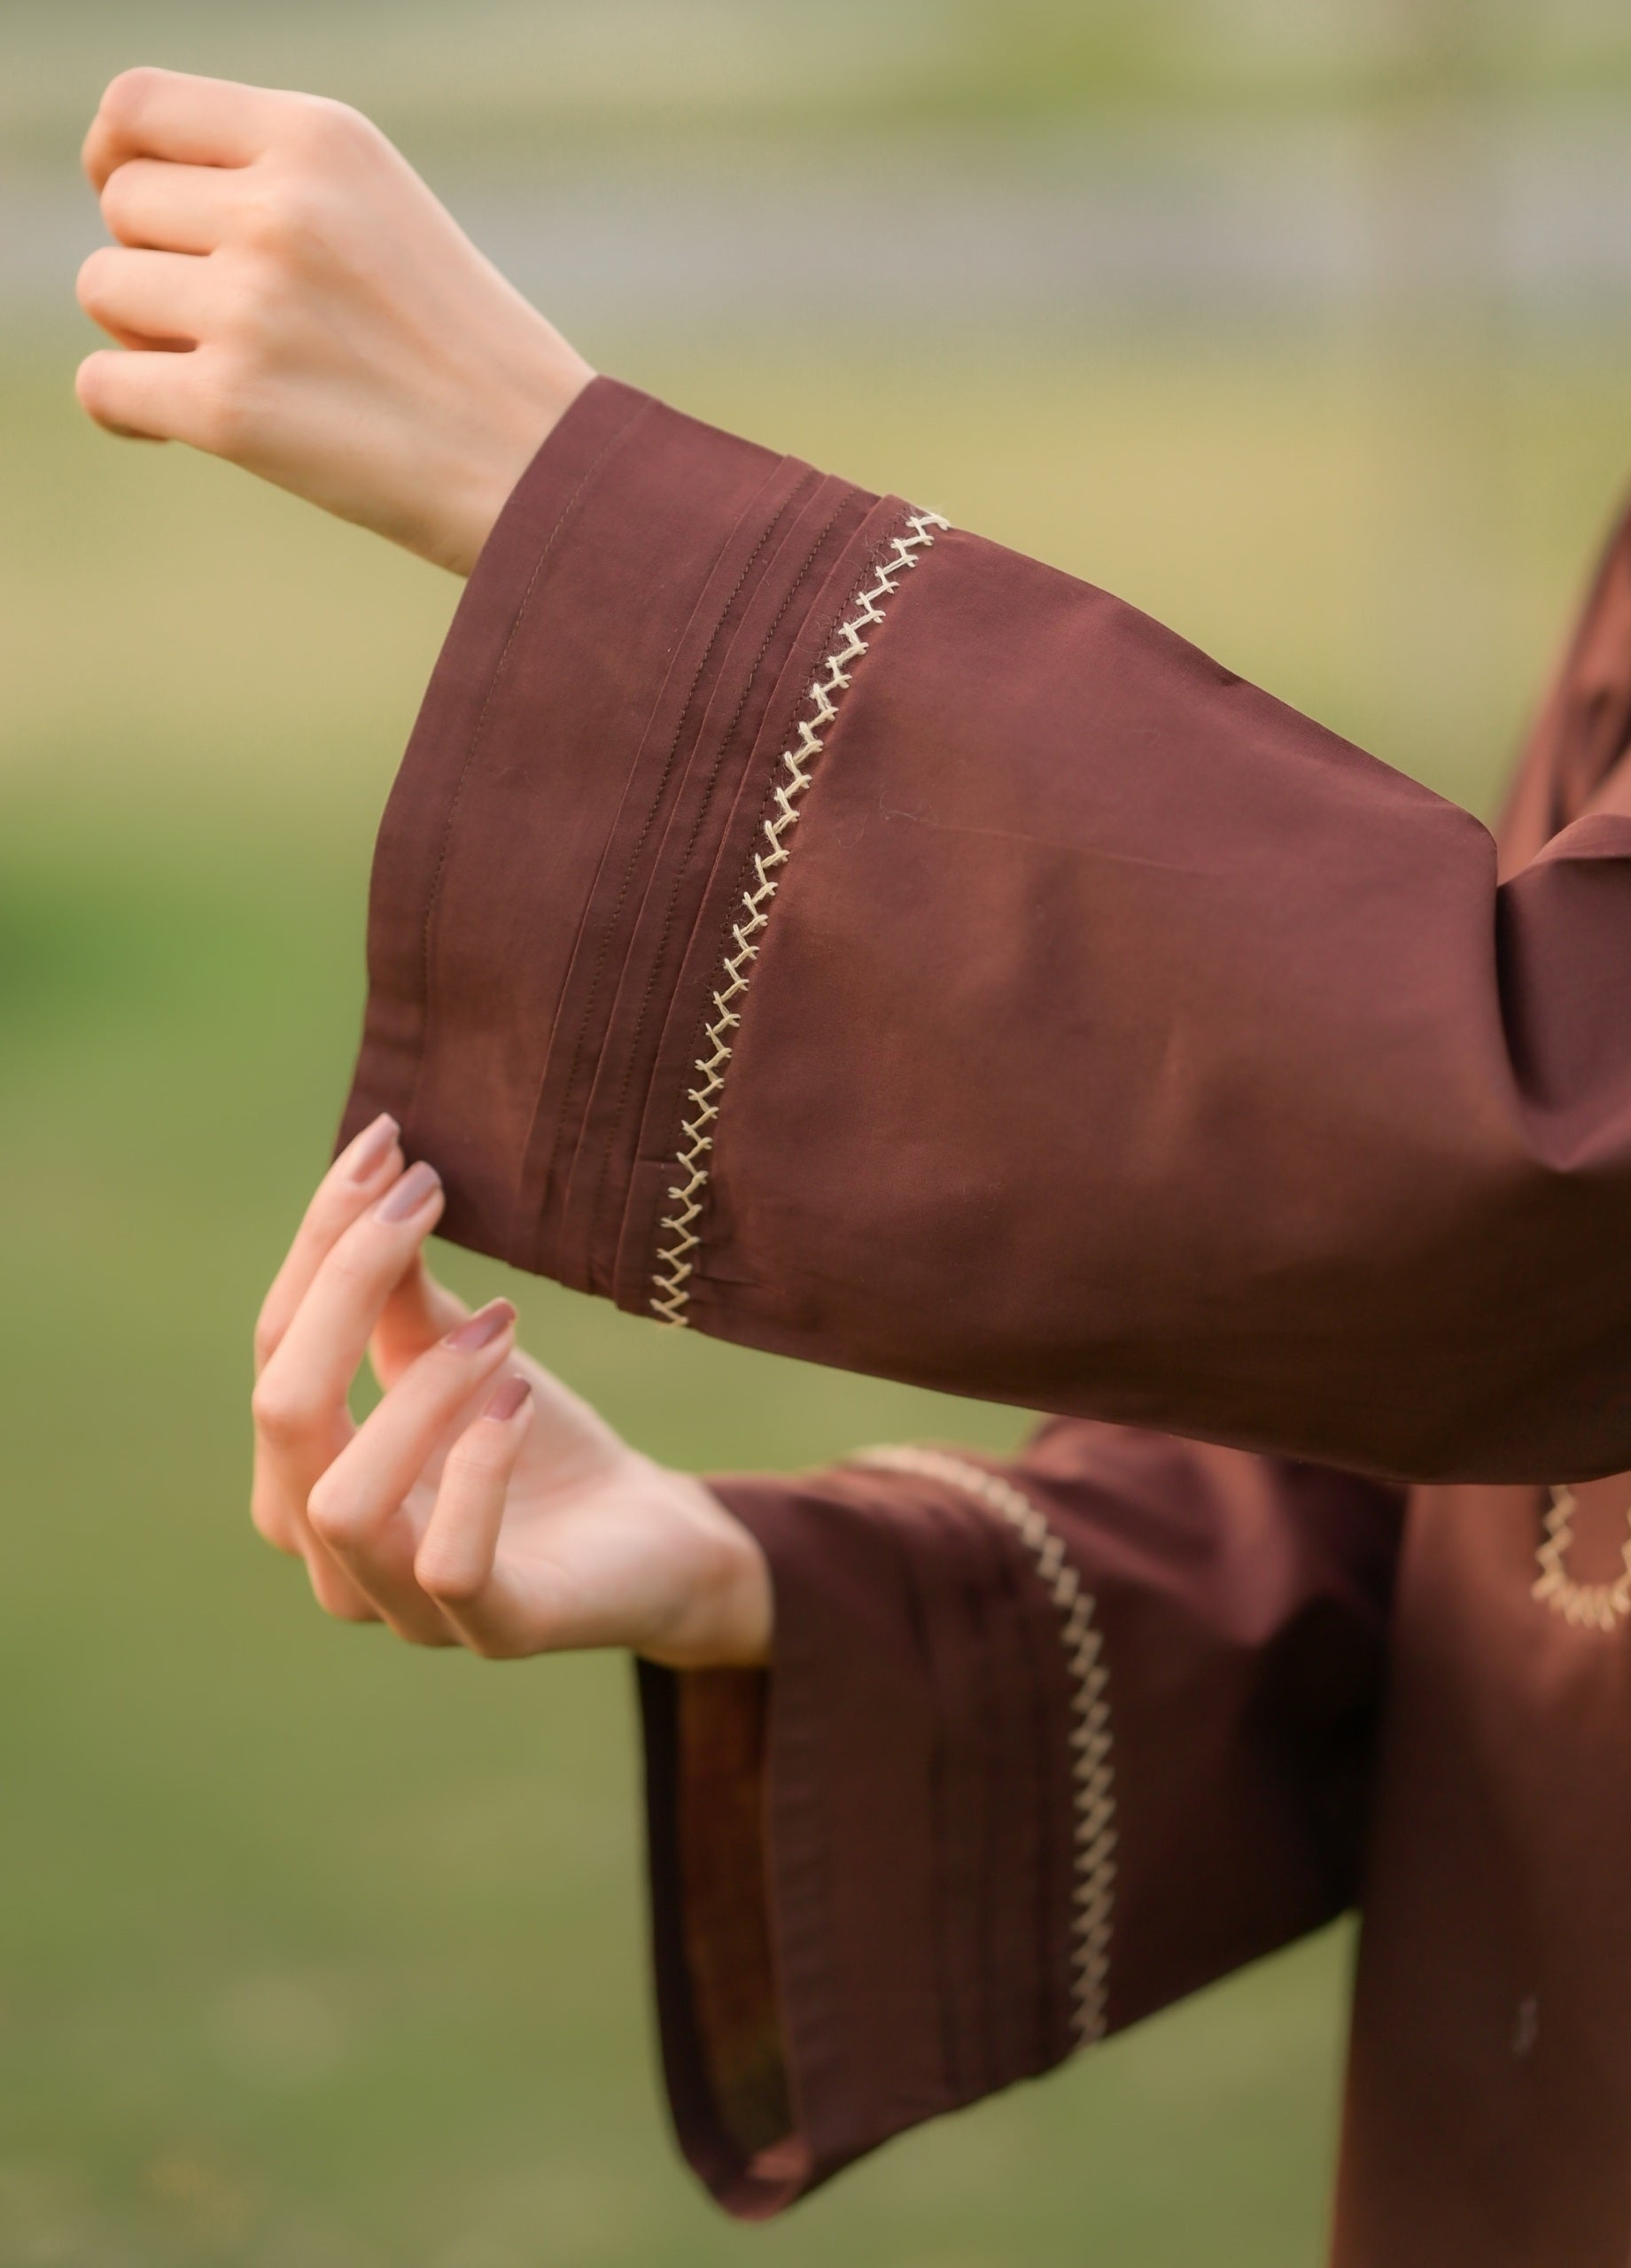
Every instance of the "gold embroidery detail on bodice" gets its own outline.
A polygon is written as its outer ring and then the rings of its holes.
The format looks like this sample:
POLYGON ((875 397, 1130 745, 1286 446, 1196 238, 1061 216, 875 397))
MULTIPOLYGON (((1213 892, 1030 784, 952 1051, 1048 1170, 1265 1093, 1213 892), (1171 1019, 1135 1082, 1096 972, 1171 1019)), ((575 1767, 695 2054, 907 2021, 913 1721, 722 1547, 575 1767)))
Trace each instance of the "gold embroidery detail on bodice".
POLYGON ((1570 1487, 1553 1487, 1535 1560, 1541 1572, 1532 1587, 1532 1596, 1572 1625, 1610 1632, 1631 1613, 1631 1509, 1627 1509, 1627 1537, 1622 1550, 1622 1572, 1612 1583, 1582 1583, 1568 1575, 1566 1561, 1573 1541, 1573 1522, 1579 1503, 1570 1487))

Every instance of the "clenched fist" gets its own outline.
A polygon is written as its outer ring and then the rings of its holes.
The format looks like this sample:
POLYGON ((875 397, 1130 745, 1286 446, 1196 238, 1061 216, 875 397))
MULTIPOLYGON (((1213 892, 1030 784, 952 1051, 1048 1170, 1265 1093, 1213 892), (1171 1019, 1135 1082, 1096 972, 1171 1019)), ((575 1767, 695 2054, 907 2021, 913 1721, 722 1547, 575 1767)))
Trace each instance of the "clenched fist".
POLYGON ((508 494, 552 426, 593 375, 582 359, 480 254, 392 144, 361 114, 330 100, 151 69, 128 71, 109 86, 86 141, 83 161, 116 244, 92 253, 79 274, 80 303, 124 350, 93 353, 79 370, 78 396, 91 417, 115 433, 185 442, 227 459, 461 574, 468 573, 508 494))
POLYGON ((698 1480, 644 1458, 514 1342, 515 1309, 501 1300, 471 1315, 425 1270, 421 1248, 441 1214, 441 1183, 426 1163, 405 1169, 395 1123, 386 1116, 355 1138, 322 1182, 263 1308, 256 1341, 254 1522, 269 1542, 304 1559, 320 1604, 343 1619, 386 1622, 404 1640, 503 1658, 571 1649, 625 1646, 676 1667, 764 1664, 771 1647, 773 1605, 769 1568, 756 1540, 698 1480), (362 1425, 352 1419, 348 1389, 366 1352, 385 1392, 362 1425))

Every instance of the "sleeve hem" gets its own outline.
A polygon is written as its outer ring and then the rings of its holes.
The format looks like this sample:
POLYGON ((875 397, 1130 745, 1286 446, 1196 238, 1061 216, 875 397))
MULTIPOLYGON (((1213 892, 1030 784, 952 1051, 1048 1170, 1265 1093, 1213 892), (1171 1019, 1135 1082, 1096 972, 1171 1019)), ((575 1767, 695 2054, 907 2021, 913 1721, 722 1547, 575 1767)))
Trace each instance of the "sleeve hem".
POLYGON ((664 2062, 675 2123, 688 2162, 726 2210, 749 2218, 777 2211, 896 2134, 1053 2065, 1076 2044, 1070 1999, 1072 1829, 1067 1691, 1052 1606, 1009 1534, 987 1514, 905 1480, 836 1473, 809 1487, 729 1480, 718 1491, 766 1548, 778 1590, 777 1661, 765 1683, 763 1860, 757 1879, 773 1958, 765 2018, 781 2045, 787 2130, 743 2148, 719 2087, 720 2036, 705 2015, 707 1954, 687 1933, 684 1840, 714 1832, 719 1820, 677 1736, 676 1678, 644 1670, 656 1954, 664 2062))
POLYGON ((582 1289, 614 1294, 643 1122, 675 1124, 691 1068, 675 1032, 694 1032, 716 976, 711 944, 766 791, 765 778, 809 672, 805 649, 857 579, 874 535, 878 499, 798 462, 713 431, 610 380, 595 379, 554 431, 505 509, 456 614, 381 827, 369 905, 369 1007, 345 1133, 386 1108, 400 1119, 408 1150, 437 1164, 448 1192, 444 1234, 582 1289), (706 954, 690 952, 700 926, 710 933, 706 954))

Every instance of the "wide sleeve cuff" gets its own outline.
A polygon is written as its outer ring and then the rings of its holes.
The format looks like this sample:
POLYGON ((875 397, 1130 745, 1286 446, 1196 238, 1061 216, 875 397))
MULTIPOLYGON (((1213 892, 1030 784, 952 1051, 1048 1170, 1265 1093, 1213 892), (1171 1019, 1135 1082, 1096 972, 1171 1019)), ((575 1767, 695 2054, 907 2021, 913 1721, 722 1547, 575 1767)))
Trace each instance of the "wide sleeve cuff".
POLYGON ((713 1484, 766 1551, 777 1598, 776 1660, 770 1673, 642 1671, 656 1972, 668 2097, 686 2156, 721 2203, 745 2218, 769 2215, 894 2134, 1033 2074, 1323 1922, 1351 1900, 1357 1877, 1400 1516, 1397 1493, 1349 1476, 1069 1423, 1045 1431, 1022 1464, 1004 1468, 932 1449, 880 1452, 826 1474, 713 1484))
POLYGON ((905 508, 700 423, 617 382, 594 380, 553 431, 501 516, 460 604, 381 826, 369 903, 369 1010, 344 1135, 389 1109, 410 1152, 435 1161, 448 1189, 443 1232, 457 1241, 638 1308, 649 1307, 676 1172, 677 1124, 714 1006, 752 854, 781 816, 773 750, 796 745, 822 653, 905 508))
POLYGON ((774 1672, 674 1674, 642 1665, 657 1997, 670 2103, 685 2155, 720 2202, 744 2218, 772 2214, 891 2136, 1057 2063, 1081 2036, 1082 2009, 1072 1990, 1077 1871, 1071 1751, 1073 1691, 1054 1608, 1009 1536, 953 1491, 888 1490, 876 1480, 837 1473, 800 1483, 735 1480, 715 1486, 765 1549, 774 1573, 778 1620, 774 1672))

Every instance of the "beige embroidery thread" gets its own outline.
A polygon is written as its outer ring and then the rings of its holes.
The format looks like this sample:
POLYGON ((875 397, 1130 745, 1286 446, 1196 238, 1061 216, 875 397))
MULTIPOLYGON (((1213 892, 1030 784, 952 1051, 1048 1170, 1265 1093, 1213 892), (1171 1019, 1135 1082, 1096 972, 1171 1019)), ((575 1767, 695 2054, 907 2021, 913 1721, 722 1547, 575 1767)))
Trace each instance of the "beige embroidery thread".
POLYGON ((1532 1596, 1572 1625, 1611 1633, 1631 1612, 1631 1509, 1627 1512, 1627 1539, 1622 1550, 1622 1573, 1613 1583, 1586 1584, 1568 1576, 1566 1560, 1573 1542, 1573 1525, 1579 1501, 1567 1485, 1553 1487, 1535 1559, 1541 1572, 1532 1587, 1532 1596))
POLYGON ((1061 1622, 1061 1635, 1071 1687, 1075 1864, 1071 2009, 1074 2043, 1085 2047, 1103 2038, 1107 2028, 1107 1997, 1113 1925, 1116 1839, 1112 1725, 1101 1635, 1094 1621, 1096 1604, 1067 1557, 1063 1540, 1037 1505, 1017 1487, 975 1464, 942 1451, 911 1447, 871 1449, 850 1461, 861 1465, 904 1472, 953 1487, 996 1514, 1015 1530, 1030 1553, 1061 1622))
POLYGON ((805 696, 810 713, 797 723, 795 742, 781 752, 772 813, 762 822, 765 845, 753 856, 753 880, 743 894, 704 1038, 704 1051, 695 1064, 702 1083, 688 1092, 690 1113, 682 1125, 677 1166, 679 1179, 668 1192, 675 1210, 660 1223, 671 1240, 658 1248, 649 1308, 670 1325, 685 1326, 696 1250, 702 1241, 697 1230, 709 1182, 712 1132, 754 960, 779 884, 779 871, 790 856, 788 839, 798 821, 799 808, 856 660, 868 650, 864 632, 883 620, 882 602, 894 594, 903 575, 950 524, 936 512, 910 514, 905 534, 891 538, 889 551, 840 626, 835 646, 824 657, 805 696))

